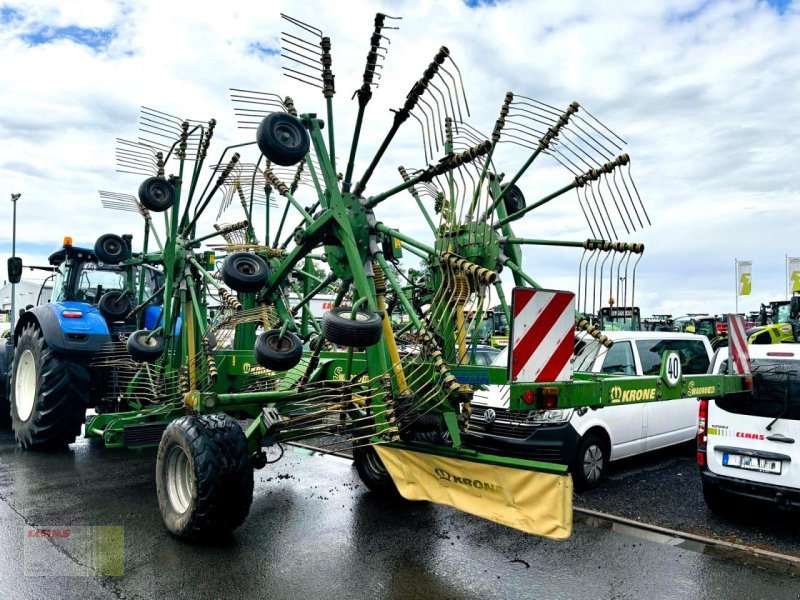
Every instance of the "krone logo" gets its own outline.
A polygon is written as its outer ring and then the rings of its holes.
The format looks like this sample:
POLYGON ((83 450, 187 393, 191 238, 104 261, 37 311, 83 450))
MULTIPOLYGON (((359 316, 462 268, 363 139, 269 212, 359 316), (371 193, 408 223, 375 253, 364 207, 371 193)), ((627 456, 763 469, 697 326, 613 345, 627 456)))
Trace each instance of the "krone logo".
POLYGON ((622 396, 622 390, 620 386, 613 386, 610 391, 611 403, 617 403, 621 400, 622 396))

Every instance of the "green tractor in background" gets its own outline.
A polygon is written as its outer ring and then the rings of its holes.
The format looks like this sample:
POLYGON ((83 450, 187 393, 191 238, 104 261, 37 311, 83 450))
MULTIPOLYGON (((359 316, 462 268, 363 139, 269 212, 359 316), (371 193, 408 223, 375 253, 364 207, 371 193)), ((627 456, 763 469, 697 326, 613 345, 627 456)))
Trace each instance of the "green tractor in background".
POLYGON ((768 304, 761 304, 759 315, 759 326, 747 331, 749 344, 767 344, 800 342, 800 293, 795 293, 790 300, 769 302, 768 304))

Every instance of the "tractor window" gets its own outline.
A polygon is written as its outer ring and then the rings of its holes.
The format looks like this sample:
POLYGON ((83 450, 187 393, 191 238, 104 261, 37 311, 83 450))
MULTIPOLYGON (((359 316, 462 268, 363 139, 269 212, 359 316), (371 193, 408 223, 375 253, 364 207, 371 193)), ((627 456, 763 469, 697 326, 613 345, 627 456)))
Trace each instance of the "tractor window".
POLYGON ((75 291, 75 300, 96 303, 104 291, 115 290, 124 290, 126 287, 126 275, 124 271, 120 270, 100 269, 93 263, 84 263, 81 267, 81 269, 75 291), (98 296, 98 289, 101 291, 98 296))
POLYGON ((715 329, 715 322, 710 320, 700 320, 696 322, 696 329, 695 333, 709 337, 712 337, 716 334, 715 329))

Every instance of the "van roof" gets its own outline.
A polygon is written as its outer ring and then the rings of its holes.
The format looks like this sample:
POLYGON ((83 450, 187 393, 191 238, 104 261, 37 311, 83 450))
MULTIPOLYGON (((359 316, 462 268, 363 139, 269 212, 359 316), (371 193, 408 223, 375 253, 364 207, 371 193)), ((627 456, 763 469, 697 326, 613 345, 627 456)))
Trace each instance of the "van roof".
POLYGON ((626 331, 602 331, 612 341, 632 340, 667 339, 705 339, 705 336, 690 333, 672 332, 626 331))
MULTIPOLYGON (((751 358, 759 359, 794 360, 800 360, 800 343, 781 343, 777 344, 748 344, 748 351, 751 358)), ((718 351, 721 358, 726 359, 728 355, 728 347, 723 347, 718 351)))

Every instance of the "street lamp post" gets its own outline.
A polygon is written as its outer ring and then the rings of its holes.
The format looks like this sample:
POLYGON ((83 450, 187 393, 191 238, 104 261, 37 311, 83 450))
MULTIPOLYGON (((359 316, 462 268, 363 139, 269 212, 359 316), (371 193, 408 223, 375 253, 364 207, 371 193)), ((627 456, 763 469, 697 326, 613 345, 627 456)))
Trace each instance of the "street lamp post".
MULTIPOLYGON (((16 238, 16 206, 17 200, 21 197, 21 193, 11 194, 11 199, 13 207, 12 228, 12 257, 16 256, 15 252, 16 248, 15 246, 16 238)), ((15 291, 15 283, 12 282, 11 297, 10 328, 11 336, 13 336, 15 326, 16 314, 15 291)))

